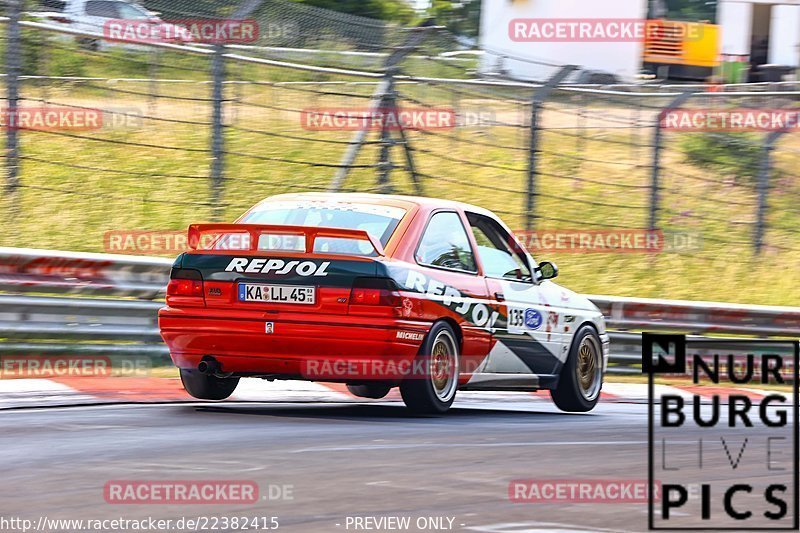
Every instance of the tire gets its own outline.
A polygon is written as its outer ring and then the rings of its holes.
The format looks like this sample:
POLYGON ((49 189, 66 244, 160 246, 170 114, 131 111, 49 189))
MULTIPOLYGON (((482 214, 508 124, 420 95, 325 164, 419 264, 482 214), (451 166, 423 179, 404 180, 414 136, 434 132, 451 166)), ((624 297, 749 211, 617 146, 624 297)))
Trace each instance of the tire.
POLYGON ((194 369, 180 369, 180 377, 185 390, 195 398, 206 400, 222 400, 228 398, 235 390, 239 382, 239 378, 220 378, 215 376, 203 374, 194 369))
POLYGON ((77 38, 78 46, 86 50, 93 51, 100 51, 100 44, 97 39, 85 38, 77 38))
POLYGON ((379 399, 385 397, 391 389, 391 387, 387 385, 375 384, 369 384, 355 385, 347 384, 347 388, 350 393, 358 397, 374 399, 379 399))
POLYGON ((603 381, 602 369, 603 358, 601 341, 595 329, 585 324, 576 333, 567 359, 561 370, 557 388, 550 391, 551 397, 558 408, 566 412, 588 412, 594 408, 599 399, 603 381))
POLYGON ((426 338, 415 361, 414 370, 411 377, 405 379, 400 386, 401 395, 407 407, 413 412, 423 414, 441 414, 446 412, 453 403, 458 386, 459 366, 459 344, 453 328, 445 322, 437 322, 433 326, 426 338))

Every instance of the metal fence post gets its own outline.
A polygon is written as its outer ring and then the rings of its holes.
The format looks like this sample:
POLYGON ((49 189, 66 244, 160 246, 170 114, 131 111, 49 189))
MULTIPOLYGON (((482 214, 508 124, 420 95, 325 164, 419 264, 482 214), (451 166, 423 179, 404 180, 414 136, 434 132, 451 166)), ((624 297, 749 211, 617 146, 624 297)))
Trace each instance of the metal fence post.
POLYGON ((658 211, 662 208, 660 207, 661 197, 661 142, 663 138, 663 131, 661 128, 661 121, 666 113, 683 105, 694 93, 694 91, 686 91, 673 99, 658 115, 653 133, 653 158, 652 173, 650 176, 650 221, 647 226, 650 231, 655 231, 658 227, 658 211))
MULTIPOLYGON (((397 47, 389 56, 384 63, 385 75, 376 88, 371 98, 369 108, 385 114, 388 109, 396 109, 396 99, 394 95, 394 77, 398 70, 397 66, 401 60, 418 47, 424 40, 429 32, 437 28, 430 18, 418 26, 410 29, 410 35, 401 46, 397 47)), ((368 131, 365 127, 356 132, 351 140, 329 187, 329 192, 338 192, 341 188, 366 138, 368 131)), ((389 158, 388 150, 393 142, 390 138, 386 129, 382 127, 381 134, 382 146, 380 160, 378 165, 379 171, 378 180, 380 189, 390 189, 392 185, 388 184, 388 171, 391 165, 389 158)), ((419 185, 412 161, 409 165, 415 186, 420 192, 419 185)), ((411 158, 410 152, 407 147, 406 157, 411 158)))
MULTIPOLYGON (((361 147, 366 139, 368 130, 363 128, 358 130, 348 144, 347 148, 328 190, 331 192, 338 192, 341 188, 359 152, 361 147)), ((369 108, 374 109, 381 105, 383 94, 388 90, 389 82, 388 78, 384 77, 378 85, 373 94, 369 108)))
POLYGON ((157 49, 149 52, 148 75, 148 114, 151 116, 157 116, 158 90, 158 79, 157 81, 159 63, 161 62, 161 51, 157 49))
POLYGON ((539 118, 541 107, 552 90, 570 74, 579 68, 573 65, 566 65, 546 81, 544 85, 534 92, 531 103, 528 168, 525 209, 525 229, 529 231, 533 229, 533 224, 535 216, 535 199, 537 186, 536 179, 538 159, 539 131, 539 118))
POLYGON ((6 128, 6 192, 10 222, 17 218, 16 213, 19 207, 18 203, 19 173, 19 130, 15 125, 19 99, 19 77, 21 73, 21 64, 22 52, 20 24, 21 6, 22 0, 9 0, 8 4, 7 43, 5 63, 6 71, 6 89, 8 116, 13 123, 6 128))
POLYGON ((408 171, 416 194, 420 196, 424 194, 424 189, 417 173, 413 155, 413 151, 408 137, 399 118, 399 108, 397 104, 397 93, 395 87, 395 76, 398 68, 392 67, 386 73, 387 88, 380 106, 379 111, 384 117, 393 115, 396 119, 398 139, 393 139, 391 130, 387 120, 383 120, 380 138, 381 147, 378 168, 378 192, 389 195, 395 191, 390 179, 391 170, 399 167, 393 163, 391 157, 391 149, 398 144, 402 145, 408 171))
MULTIPOLYGON (((225 164, 224 157, 225 153, 224 146, 224 82, 226 77, 225 66, 225 58, 226 50, 224 44, 214 44, 214 52, 212 60, 212 128, 211 149, 212 153, 211 176, 211 198, 212 210, 211 217, 212 221, 220 221, 224 216, 224 207, 222 203, 224 188, 224 172, 225 164)), ((260 6, 263 0, 244 0, 230 18, 238 21, 248 16, 260 6)))
POLYGON ((222 219, 224 210, 221 205, 224 183, 224 166, 223 111, 223 82, 225 78, 224 59, 224 45, 217 44, 214 48, 212 63, 212 133, 211 148, 212 152, 211 181, 212 193, 211 197, 212 209, 212 221, 218 221, 222 219))
MULTIPOLYGON (((390 174, 394 166, 391 160, 391 149, 394 144, 387 122, 387 120, 383 120, 380 135, 380 157, 378 165, 378 192, 384 194, 389 194, 393 192, 393 188, 390 182, 390 174)), ((378 110, 379 113, 385 116, 388 114, 397 113, 394 78, 397 69, 396 65, 386 69, 385 79, 386 81, 386 89, 381 99, 378 110)))
POLYGON ((694 93, 694 91, 686 91, 675 98, 660 112, 654 125, 653 148, 653 158, 651 170, 650 205, 650 209, 648 229, 651 231, 656 231, 658 224, 658 213, 660 209, 660 161, 662 148, 663 132, 661 125, 662 119, 669 111, 677 109, 685 103, 694 93))
POLYGON ((772 159, 771 154, 774 148, 775 143, 787 130, 773 131, 766 136, 760 161, 756 188, 758 195, 758 204, 756 225, 754 235, 754 250, 756 254, 760 253, 763 247, 763 243, 766 225, 766 218, 768 207, 768 195, 770 187, 770 176, 772 169, 772 159))

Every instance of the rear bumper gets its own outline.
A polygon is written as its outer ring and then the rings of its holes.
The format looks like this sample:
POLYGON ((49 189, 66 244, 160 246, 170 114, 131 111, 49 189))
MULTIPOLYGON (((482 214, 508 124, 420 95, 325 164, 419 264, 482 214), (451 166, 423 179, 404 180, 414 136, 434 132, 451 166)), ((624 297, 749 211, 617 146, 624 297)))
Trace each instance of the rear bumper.
POLYGON ((267 374, 321 381, 350 381, 397 378, 398 366, 407 365, 415 359, 424 336, 430 327, 429 323, 391 318, 293 314, 281 313, 273 317, 261 312, 230 312, 205 308, 191 309, 166 308, 159 310, 159 325, 162 336, 169 348, 173 362, 180 368, 196 368, 203 356, 212 356, 220 363, 222 371, 240 374, 267 374))

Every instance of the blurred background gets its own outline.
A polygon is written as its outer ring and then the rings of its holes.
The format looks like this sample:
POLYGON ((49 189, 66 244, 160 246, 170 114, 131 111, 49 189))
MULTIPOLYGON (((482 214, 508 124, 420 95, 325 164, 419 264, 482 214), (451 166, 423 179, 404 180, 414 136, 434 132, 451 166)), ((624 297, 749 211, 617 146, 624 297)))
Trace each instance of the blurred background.
MULTIPOLYGON (((5 508, 42 525, 41 518, 176 518, 185 514, 280 517, 282 527, 302 532, 347 527, 343 514, 457 516, 456 527, 479 531, 619 531, 645 528, 642 504, 575 506, 569 501, 527 508, 511 499, 511 479, 620 481, 620 471, 639 484, 646 478, 644 458, 647 387, 644 383, 642 330, 696 335, 702 355, 730 354, 727 366, 741 370, 753 353, 791 355, 792 345, 741 343, 768 337, 800 339, 800 141, 798 135, 800 0, 341 0, 0 0, 0 390, 5 508), (557 283, 588 296, 604 315, 612 342, 601 407, 589 417, 558 414, 546 394, 460 392, 453 417, 416 418, 397 408, 398 392, 374 402, 352 396, 343 384, 245 379, 227 404, 196 404, 185 392, 157 326, 172 263, 190 223, 233 221, 261 199, 281 193, 335 191, 410 194, 464 201, 496 211, 537 259, 559 264, 557 283), (251 506, 120 505, 108 499, 109 483, 135 478, 143 481, 251 479, 265 498, 251 506), (532 23, 579 18, 651 29, 633 38, 569 39, 537 36, 532 23), (669 126, 676 113, 765 113, 795 122, 738 129, 669 126), (544 241, 558 236, 659 237, 657 249, 553 246, 544 241), (360 128, 330 120, 375 111, 437 117, 430 123, 360 128), (282 487, 298 488, 291 498, 270 495, 282 487)), ((657 390, 706 404, 730 389, 758 403, 772 385, 718 383, 704 389, 668 375, 657 390)), ((697 480, 759 480, 756 470, 729 470, 730 453, 697 480)), ((709 438, 685 426, 680 441, 709 438)))
POLYGON ((564 286, 586 293, 783 305, 797 304, 800 275, 800 183, 797 176, 800 142, 792 131, 745 132, 671 131, 658 122, 665 109, 795 109, 800 92, 791 66, 769 63, 780 50, 761 48, 785 34, 759 28, 780 14, 755 8, 744 24, 750 28, 747 54, 722 54, 730 37, 720 37, 727 21, 741 21, 715 2, 610 2, 602 8, 612 15, 649 17, 668 29, 642 43, 571 43, 550 54, 553 43, 511 43, 506 30, 514 17, 537 17, 536 2, 371 0, 357 2, 266 0, 4 1, 0 27, 3 67, 2 97, 5 110, 49 107, 102 113, 102 128, 4 128, 4 187, 0 241, 1 246, 89 252, 109 252, 108 232, 183 230, 192 222, 233 220, 262 198, 284 192, 327 191, 415 194, 465 201, 496 211, 514 231, 603 230, 657 230, 665 236, 665 248, 656 253, 590 253, 530 249, 537 258, 557 261, 564 286), (363 129, 310 127, 309 110, 389 107, 454 111, 454 128, 363 129), (248 20, 257 30, 252 38, 207 39, 190 34, 195 20, 248 20), (145 21, 175 35, 169 40, 134 42, 116 39, 110 21, 145 21), (696 51, 680 40, 695 28, 707 50, 696 51))

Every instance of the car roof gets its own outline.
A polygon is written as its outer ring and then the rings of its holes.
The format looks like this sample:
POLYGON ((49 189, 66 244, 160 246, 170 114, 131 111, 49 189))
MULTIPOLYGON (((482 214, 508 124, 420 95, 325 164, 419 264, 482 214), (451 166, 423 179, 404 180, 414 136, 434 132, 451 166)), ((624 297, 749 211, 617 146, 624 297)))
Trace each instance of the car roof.
POLYGON ((497 218, 492 212, 484 208, 461 202, 436 198, 418 196, 364 193, 333 193, 311 192, 309 193, 287 193, 269 197, 263 200, 260 204, 276 200, 322 200, 346 202, 356 202, 401 207, 407 209, 417 206, 429 209, 441 208, 462 209, 497 218))

